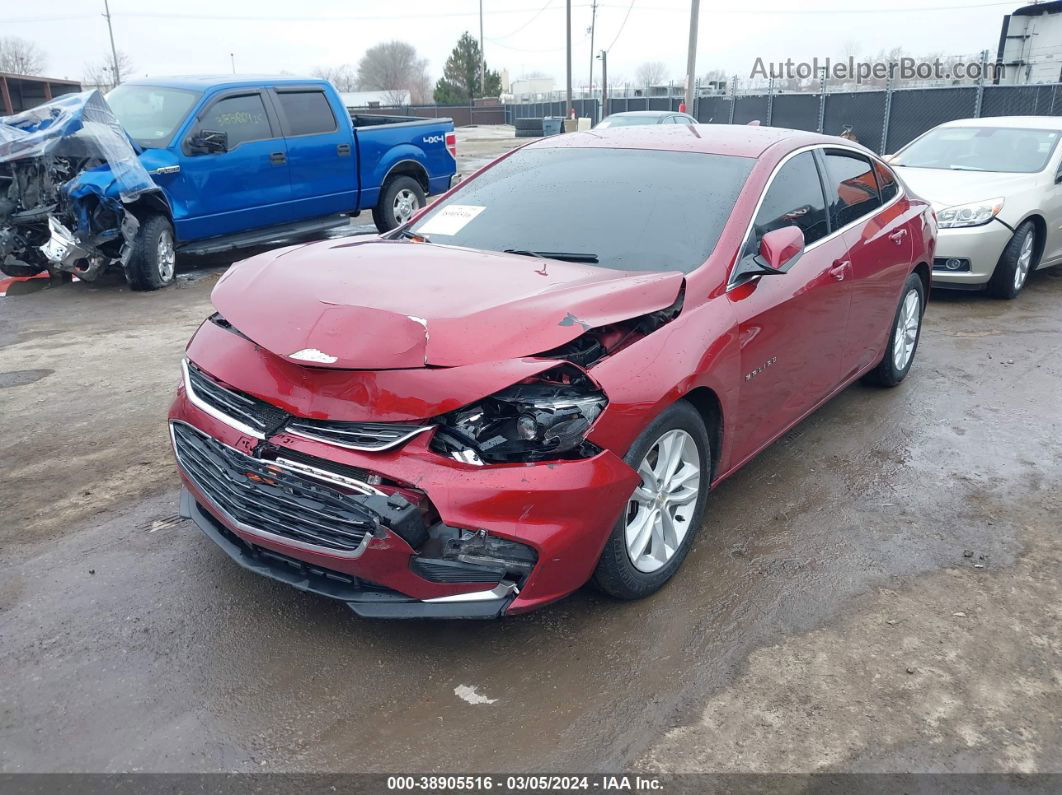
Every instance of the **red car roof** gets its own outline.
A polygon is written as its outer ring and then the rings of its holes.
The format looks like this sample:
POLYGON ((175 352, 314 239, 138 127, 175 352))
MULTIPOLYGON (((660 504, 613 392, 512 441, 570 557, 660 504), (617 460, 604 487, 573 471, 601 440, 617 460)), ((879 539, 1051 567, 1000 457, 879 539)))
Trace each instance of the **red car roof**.
POLYGON ((593 130, 549 137, 529 145, 534 148, 571 147, 593 147, 650 149, 668 151, 683 151, 757 158, 770 147, 780 142, 788 142, 786 149, 817 143, 837 143, 836 137, 782 128, 743 125, 700 124, 696 125, 643 125, 593 130))

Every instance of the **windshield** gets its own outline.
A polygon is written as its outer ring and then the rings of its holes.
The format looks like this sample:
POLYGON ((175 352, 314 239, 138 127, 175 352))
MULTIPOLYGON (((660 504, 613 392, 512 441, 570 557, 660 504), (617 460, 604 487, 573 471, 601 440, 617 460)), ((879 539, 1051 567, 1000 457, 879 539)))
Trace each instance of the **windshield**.
POLYGON ((1029 173, 1038 172, 1045 167, 1055 147, 1060 133, 1052 130, 985 127, 943 127, 932 130, 906 147, 891 161, 892 165, 905 167, 998 172, 1029 173))
POLYGON ((616 127, 642 125, 653 125, 661 123, 661 117, 654 115, 612 115, 601 121, 595 128, 602 129, 612 127, 616 127))
POLYGON ((156 148, 166 146, 196 101, 198 93, 180 89, 128 84, 116 87, 106 95, 106 99, 120 123, 132 138, 145 148, 156 148))
POLYGON ((614 269, 688 272, 701 265, 712 251, 755 159, 684 152, 625 149, 558 147, 519 150, 458 190, 449 198, 437 204, 410 229, 438 243, 497 251, 546 252, 584 254, 577 261, 594 262, 614 269))

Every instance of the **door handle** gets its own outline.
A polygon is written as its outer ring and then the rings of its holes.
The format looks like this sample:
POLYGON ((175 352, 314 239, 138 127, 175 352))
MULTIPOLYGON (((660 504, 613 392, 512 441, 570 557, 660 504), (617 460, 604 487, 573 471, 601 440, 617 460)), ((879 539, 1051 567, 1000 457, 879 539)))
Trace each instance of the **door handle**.
POLYGON ((275 152, 269 154, 269 159, 272 164, 282 164, 286 163, 286 153, 282 152, 275 152))
POLYGON ((902 243, 907 234, 907 230, 904 228, 902 228, 890 234, 889 237, 892 241, 898 245, 902 243))
POLYGON ((337 155, 341 157, 345 156, 349 156, 351 152, 351 148, 349 144, 337 144, 337 155))
POLYGON ((829 273, 836 281, 843 281, 851 269, 851 262, 848 260, 839 260, 834 262, 834 266, 829 269, 829 273))

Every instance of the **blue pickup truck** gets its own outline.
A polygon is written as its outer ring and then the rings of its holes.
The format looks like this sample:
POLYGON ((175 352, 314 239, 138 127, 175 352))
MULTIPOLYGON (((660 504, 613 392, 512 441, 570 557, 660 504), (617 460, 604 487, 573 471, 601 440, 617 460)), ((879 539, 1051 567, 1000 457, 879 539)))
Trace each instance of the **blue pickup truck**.
POLYGON ((456 140, 451 120, 350 113, 330 82, 303 77, 233 77, 154 78, 124 83, 103 97, 95 92, 66 96, 17 116, 0 119, 0 270, 13 276, 66 271, 90 280, 112 265, 121 266, 132 289, 154 290, 173 281, 176 253, 206 254, 315 233, 369 209, 380 232, 394 229, 426 203, 426 197, 449 189, 456 170, 456 140))

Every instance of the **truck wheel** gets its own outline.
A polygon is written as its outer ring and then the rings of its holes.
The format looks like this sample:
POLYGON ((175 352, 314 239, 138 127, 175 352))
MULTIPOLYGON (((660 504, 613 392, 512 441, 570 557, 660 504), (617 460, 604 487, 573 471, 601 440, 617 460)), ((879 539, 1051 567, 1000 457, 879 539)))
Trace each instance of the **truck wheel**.
POLYGON ((382 192, 379 202, 373 210, 373 219, 378 230, 382 233, 390 231, 407 222, 418 210, 426 205, 426 198, 424 190, 418 181, 408 176, 398 176, 387 183, 382 192))
POLYGON ((32 277, 45 271, 47 267, 28 264, 20 260, 12 260, 0 264, 0 272, 11 277, 32 277))
POLYGON ((142 221, 133 244, 133 250, 125 270, 127 282, 132 290, 147 291, 159 289, 173 282, 175 274, 175 245, 172 225, 164 215, 154 214, 147 217, 142 221))

